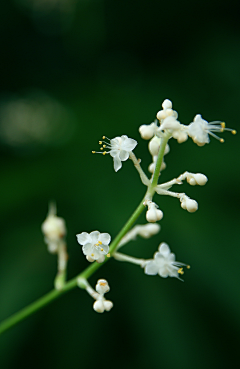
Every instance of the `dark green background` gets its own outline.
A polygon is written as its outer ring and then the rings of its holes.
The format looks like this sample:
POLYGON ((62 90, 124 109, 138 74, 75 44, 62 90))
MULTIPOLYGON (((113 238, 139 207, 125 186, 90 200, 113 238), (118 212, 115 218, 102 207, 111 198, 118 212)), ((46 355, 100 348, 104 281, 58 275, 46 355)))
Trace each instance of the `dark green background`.
MULTIPOLYGON (((140 140, 138 127, 153 120, 164 98, 171 99, 182 123, 188 124, 198 112, 207 120, 224 120, 229 127, 238 129, 240 92, 240 46, 239 10, 237 1, 170 1, 59 0, 55 2, 31 0, 1 1, 0 11, 1 49, 0 139, 1 163, 0 319, 5 318, 52 289, 56 268, 56 257, 47 253, 40 227, 46 216, 49 200, 56 199, 59 215, 65 218, 68 230, 69 278, 73 277, 88 265, 75 238, 78 232, 96 230, 110 233, 113 238, 138 204, 145 191, 131 162, 127 161, 118 173, 114 172, 111 158, 91 154, 91 150, 98 150, 98 141, 103 134, 111 138, 123 134, 139 140, 135 152, 146 170, 150 160, 146 141, 140 140)), ((182 186, 182 190, 199 202, 199 211, 191 215, 180 208, 178 200, 171 198, 154 198, 164 213, 161 233, 150 240, 140 240, 126 246, 126 253, 147 258, 151 258, 160 242, 166 241, 177 256, 177 260, 191 264, 191 269, 184 274, 184 283, 177 280, 146 276, 140 268, 112 260, 90 278, 94 286, 98 278, 106 278, 112 288, 107 297, 115 303, 110 313, 98 314, 92 310, 92 300, 81 289, 72 291, 0 337, 0 365, 2 369, 23 368, 123 368, 200 369, 233 367, 239 363, 240 296, 239 291, 239 137, 226 132, 224 145, 213 139, 210 144, 200 148, 190 140, 181 145, 170 141, 171 151, 166 157, 167 168, 162 175, 162 181, 168 181, 186 170, 206 174, 210 180, 205 187, 182 186)), ((144 216, 138 221, 144 223, 144 216)))

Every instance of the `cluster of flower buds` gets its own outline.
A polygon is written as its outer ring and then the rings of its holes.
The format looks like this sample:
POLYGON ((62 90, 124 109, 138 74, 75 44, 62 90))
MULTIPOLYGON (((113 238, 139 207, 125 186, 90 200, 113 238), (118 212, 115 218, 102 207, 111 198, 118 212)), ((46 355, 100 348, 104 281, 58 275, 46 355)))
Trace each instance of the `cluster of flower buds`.
POLYGON ((96 287, 95 287, 98 294, 98 296, 96 300, 93 305, 93 309, 97 312, 99 313, 103 313, 105 311, 109 311, 112 309, 113 305, 112 301, 108 300, 105 299, 104 296, 105 293, 109 292, 110 288, 107 281, 104 279, 99 279, 97 282, 96 287))
POLYGON ((148 222, 154 223, 162 219, 163 217, 163 212, 159 209, 157 204, 149 200, 148 200, 144 202, 144 205, 148 206, 148 209, 146 213, 146 218, 148 222))
POLYGON ((223 132, 227 130, 232 132, 232 134, 236 134, 236 130, 230 129, 225 127, 225 123, 220 121, 208 122, 202 118, 201 114, 197 114, 194 119, 189 125, 185 125, 181 124, 178 120, 178 113, 172 109, 172 102, 167 99, 163 101, 162 108, 164 108, 157 113, 157 118, 160 124, 159 127, 156 121, 148 125, 141 125, 139 129, 142 138, 147 140, 151 139, 156 134, 160 139, 164 131, 170 132, 172 137, 176 139, 180 143, 184 143, 188 138, 188 136, 192 138, 195 143, 199 146, 202 146, 210 142, 209 135, 210 135, 217 139, 221 142, 224 142, 224 139, 218 137, 214 132, 223 132))

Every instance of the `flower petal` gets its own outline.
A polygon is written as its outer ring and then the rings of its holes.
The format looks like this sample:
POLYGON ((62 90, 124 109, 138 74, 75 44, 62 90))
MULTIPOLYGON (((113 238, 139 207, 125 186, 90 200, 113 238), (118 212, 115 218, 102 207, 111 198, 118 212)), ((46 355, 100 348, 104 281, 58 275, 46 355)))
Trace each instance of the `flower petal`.
POLYGON ((90 233, 91 239, 93 244, 95 244, 99 241, 98 240, 100 233, 99 231, 94 231, 90 233))
POLYGON ((114 160, 114 169, 116 173, 122 166, 122 164, 120 159, 117 155, 113 160, 114 160))
POLYGON ((137 145, 137 141, 133 139, 129 138, 126 138, 123 142, 121 146, 122 149, 125 150, 129 152, 133 150, 136 146, 137 145))
POLYGON ((82 245, 84 245, 88 243, 91 243, 91 236, 86 232, 81 232, 83 233, 79 234, 76 235, 78 243, 82 245))
POLYGON ((82 248, 83 254, 86 255, 90 256, 91 255, 93 246, 92 243, 89 243, 85 244, 82 248))
POLYGON ((156 260, 152 260, 150 261, 146 264, 146 265, 144 269, 145 274, 150 275, 155 275, 157 274, 159 269, 155 261, 156 260))
POLYGON ((114 150, 109 151, 110 155, 113 157, 119 156, 119 150, 114 149, 114 150))
POLYGON ((126 161, 129 157, 129 152, 124 150, 121 150, 120 153, 119 157, 121 161, 126 161))
POLYGON ((111 240, 111 236, 107 233, 101 233, 98 239, 100 241, 105 245, 108 245, 109 244, 111 240))
POLYGON ((107 245, 102 244, 102 245, 96 247, 98 251, 101 255, 105 255, 108 254, 109 250, 109 246, 107 245))
POLYGON ((170 253, 170 249, 168 245, 165 243, 161 243, 159 246, 159 250, 161 254, 165 257, 168 257, 170 253))

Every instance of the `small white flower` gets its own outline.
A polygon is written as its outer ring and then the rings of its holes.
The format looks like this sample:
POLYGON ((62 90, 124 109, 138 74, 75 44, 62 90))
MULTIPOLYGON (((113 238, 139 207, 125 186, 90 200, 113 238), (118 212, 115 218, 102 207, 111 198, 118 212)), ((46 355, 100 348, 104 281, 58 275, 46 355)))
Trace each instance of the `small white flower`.
POLYGON ((111 240, 110 234, 106 233, 101 233, 97 231, 94 231, 89 234, 86 232, 81 232, 83 233, 77 235, 77 239, 78 243, 82 245, 82 249, 84 254, 92 259, 97 260, 102 260, 102 256, 107 255, 109 251, 109 246, 108 246, 111 240))
POLYGON ((198 146, 202 146, 210 142, 209 135, 210 135, 217 139, 221 142, 224 142, 224 139, 220 138, 215 134, 212 132, 222 132, 226 130, 230 131, 234 134, 236 134, 236 131, 228 128, 225 128, 225 123, 220 121, 208 122, 202 118, 203 117, 200 114, 196 115, 193 121, 188 127, 188 134, 198 146))
POLYGON ((57 252, 59 247, 59 243, 61 243, 66 234, 66 227, 64 219, 60 217, 56 216, 56 208, 54 204, 50 204, 49 211, 49 212, 46 219, 45 220, 42 225, 42 231, 45 237, 45 239, 44 239, 48 246, 48 251, 52 253, 56 253, 57 252))
POLYGON ((171 253, 169 246, 165 243, 161 243, 158 248, 159 252, 154 253, 154 259, 147 262, 144 269, 145 274, 150 275, 154 275, 158 274, 162 277, 165 278, 169 276, 171 277, 175 277, 179 279, 179 274, 183 274, 182 266, 186 266, 186 264, 175 261, 175 254, 171 253))
MULTIPOLYGON (((133 139, 129 138, 125 135, 120 136, 122 137, 116 137, 113 139, 109 139, 105 136, 103 136, 103 139, 108 139, 109 141, 110 142, 100 141, 99 140, 99 144, 103 144, 103 147, 101 147, 101 150, 104 150, 106 148, 110 150, 108 151, 98 152, 98 153, 102 153, 104 155, 109 154, 113 157, 114 165, 114 170, 117 172, 122 166, 122 161, 126 161, 129 157, 130 154, 137 144, 137 141, 133 139)), ((96 153, 95 151, 92 151, 92 153, 96 153)))
POLYGON ((110 288, 107 281, 104 279, 99 279, 97 282, 97 283, 95 288, 98 293, 102 295, 108 292, 109 292, 110 288))

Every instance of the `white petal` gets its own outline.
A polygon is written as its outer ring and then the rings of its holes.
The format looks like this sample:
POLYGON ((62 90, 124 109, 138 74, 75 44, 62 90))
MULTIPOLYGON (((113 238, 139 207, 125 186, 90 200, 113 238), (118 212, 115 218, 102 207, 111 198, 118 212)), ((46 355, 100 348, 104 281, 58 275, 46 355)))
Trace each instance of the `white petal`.
POLYGON ((95 244, 99 241, 98 240, 100 233, 99 231, 94 231, 90 233, 91 239, 93 244, 95 244))
POLYGON ((122 149, 128 151, 128 152, 133 150, 136 146, 137 145, 137 141, 133 139, 130 138, 126 138, 122 144, 121 147, 122 149))
POLYGON ((82 248, 83 254, 86 255, 91 256, 93 246, 92 243, 89 243, 85 244, 82 248))
POLYGON ((102 244, 102 245, 96 247, 98 251, 101 255, 107 255, 109 251, 109 246, 107 245, 102 244))
POLYGON ((86 232, 81 232, 83 233, 79 234, 76 235, 78 243, 82 245, 84 245, 88 243, 91 243, 91 236, 86 232))
POLYGON ((117 172, 122 166, 122 164, 120 159, 117 155, 113 160, 114 160, 114 170, 117 172))
POLYGON ((146 265, 144 269, 145 274, 150 275, 155 275, 157 274, 159 269, 155 261, 156 260, 152 260, 150 261, 146 264, 146 265))
POLYGON ((107 233, 101 233, 98 239, 100 241, 105 245, 108 245, 109 244, 111 240, 111 236, 107 233))
POLYGON ((161 243, 159 246, 159 250, 161 254, 165 257, 166 257, 170 254, 170 250, 169 246, 165 243, 161 243))
POLYGON ((115 157, 119 155, 119 150, 113 149, 115 150, 112 150, 109 152, 112 157, 115 157))
POLYGON ((169 272, 168 272, 167 268, 163 268, 161 269, 160 269, 158 273, 161 277, 166 278, 169 276, 169 272))
POLYGON ((121 150, 120 153, 119 157, 121 161, 126 161, 129 157, 129 152, 124 150, 121 150))

